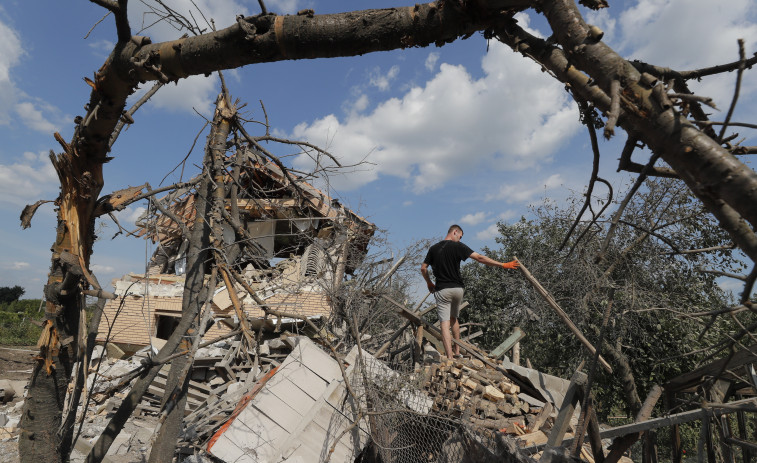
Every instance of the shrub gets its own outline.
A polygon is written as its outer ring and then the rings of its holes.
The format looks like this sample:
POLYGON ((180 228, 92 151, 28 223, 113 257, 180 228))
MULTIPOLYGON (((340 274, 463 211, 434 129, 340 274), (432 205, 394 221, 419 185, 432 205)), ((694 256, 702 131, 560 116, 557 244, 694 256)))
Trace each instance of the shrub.
POLYGON ((0 303, 0 344, 7 345, 34 345, 37 341, 41 332, 41 328, 34 324, 33 320, 41 319, 42 315, 40 311, 41 300, 37 299, 26 299, 10 302, 0 303))

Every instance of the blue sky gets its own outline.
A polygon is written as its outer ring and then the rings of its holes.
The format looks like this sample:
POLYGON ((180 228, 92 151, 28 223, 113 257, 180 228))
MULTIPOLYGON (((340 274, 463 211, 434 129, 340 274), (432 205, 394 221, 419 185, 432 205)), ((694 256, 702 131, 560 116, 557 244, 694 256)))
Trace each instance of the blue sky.
MULTIPOLYGON (((464 242, 475 249, 493 245, 496 221, 516 220, 544 196, 560 203, 573 191, 582 192, 589 177, 592 157, 586 132, 578 123, 577 110, 564 89, 532 62, 479 34, 446 46, 375 53, 359 57, 260 64, 225 73, 232 95, 247 103, 247 116, 262 121, 262 100, 275 134, 313 142, 329 150, 345 164, 366 163, 346 173, 330 177, 331 193, 388 232, 391 245, 398 249, 420 238, 441 238, 450 223, 460 223, 466 231, 464 242)), ((60 150, 52 135, 57 130, 69 141, 75 116, 83 114, 90 90, 82 78, 92 76, 104 61, 116 38, 111 16, 89 31, 106 13, 86 0, 68 1, 38 0, 32 9, 27 1, 7 0, 0 5, 0 224, 0 286, 21 285, 27 289, 26 297, 40 297, 49 266, 50 248, 55 236, 55 215, 51 204, 39 209, 30 229, 21 231, 18 218, 23 205, 57 197, 57 180, 46 153, 60 150)), ((605 30, 604 41, 625 56, 685 71, 737 59, 737 38, 744 38, 748 56, 757 51, 757 16, 754 3, 747 0, 610 1, 611 8, 598 13, 585 12, 587 20, 605 30)), ((219 84, 214 76, 191 78, 163 89, 135 115, 135 124, 122 133, 105 168, 105 193, 149 181, 153 187, 186 155, 204 121, 197 113, 210 117, 219 84)), ((103 284, 127 272, 140 272, 153 248, 142 240, 114 236, 115 228, 105 221, 100 224, 91 267, 103 284)), ((280 0, 266 2, 269 11, 285 14, 309 7, 320 13, 411 5, 400 1, 378 0, 368 2, 280 0)), ((221 27, 231 24, 237 14, 257 14, 258 1, 203 0, 194 2, 221 27)), ((693 84, 700 93, 714 98, 719 107, 712 120, 722 120, 732 97, 735 73, 693 84)), ((602 144, 601 175, 620 185, 629 177, 615 172, 624 134, 602 144)), ((754 122, 756 78, 746 75, 735 120, 754 122)), ((172 40, 182 34, 163 23, 141 32, 156 41, 172 40)), ((549 34, 542 19, 532 11, 518 16, 519 22, 544 36, 549 34)), ((144 3, 132 0, 130 16, 134 33, 152 18, 143 15, 144 3)), ((124 224, 132 223, 141 205, 135 205, 118 215, 124 224)), ((297 168, 308 168, 309 159, 293 156, 285 158, 297 168)), ((184 11, 191 1, 171 1, 167 3, 184 11)), ((201 149, 190 156, 191 165, 201 162, 201 149)), ((288 149, 276 148, 278 155, 296 154, 288 149)), ((743 130, 746 145, 754 134, 743 130)), ((166 182, 179 180, 175 173, 166 182)))

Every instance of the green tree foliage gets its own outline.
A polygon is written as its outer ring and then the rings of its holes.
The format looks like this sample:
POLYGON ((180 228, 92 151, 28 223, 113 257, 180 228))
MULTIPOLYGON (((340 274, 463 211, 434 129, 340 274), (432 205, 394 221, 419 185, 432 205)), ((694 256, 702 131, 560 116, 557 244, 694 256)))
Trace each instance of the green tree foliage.
MULTIPOLYGON (((486 255, 505 261, 517 256, 548 291, 593 344, 597 345, 605 311, 612 304, 602 352, 616 370, 612 376, 597 368, 595 392, 599 414, 635 409, 633 394, 628 387, 635 386, 637 398, 643 399, 653 384, 660 384, 693 367, 711 353, 725 331, 732 327, 724 320, 695 314, 727 307, 732 302, 716 283, 716 275, 702 270, 740 271, 742 263, 730 253, 728 238, 677 182, 668 180, 649 182, 630 202, 610 239, 605 251, 601 252, 610 223, 597 221, 582 221, 564 247, 560 248, 584 199, 575 197, 570 207, 560 209, 547 202, 535 210, 533 219, 499 225, 498 249, 483 249, 486 255), (684 251, 726 246, 710 252, 684 252, 684 251), (627 362, 631 371, 619 369, 619 362, 627 362)), ((461 322, 482 323, 485 328, 480 343, 489 350, 502 342, 516 325, 522 327, 528 335, 521 343, 521 355, 543 371, 568 378, 582 360, 589 358, 585 349, 519 271, 507 271, 471 263, 463 267, 467 298, 472 308, 461 315, 461 322)))
POLYGON ((25 299, 0 303, 0 344, 11 345, 31 345, 35 344, 40 335, 41 329, 32 322, 43 317, 40 311, 41 300, 37 299, 25 299))
POLYGON ((0 303, 6 303, 16 301, 25 293, 25 289, 17 285, 12 287, 0 287, 0 303))

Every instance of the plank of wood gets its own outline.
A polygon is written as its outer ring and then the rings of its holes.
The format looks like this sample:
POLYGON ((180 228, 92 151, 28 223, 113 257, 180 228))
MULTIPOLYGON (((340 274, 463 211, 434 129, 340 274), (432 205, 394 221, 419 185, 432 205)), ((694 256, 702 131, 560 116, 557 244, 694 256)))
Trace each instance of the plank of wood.
POLYGON ((535 420, 531 426, 530 431, 534 432, 539 430, 543 424, 544 424, 551 414, 553 410, 553 405, 550 403, 548 401, 537 415, 535 420))
POLYGON ((498 359, 502 357, 508 351, 518 342, 525 337, 526 333, 519 327, 515 327, 515 328, 509 337, 493 350, 489 354, 492 358, 498 359))
POLYGON ((518 437, 518 441, 522 443, 524 446, 528 446, 541 444, 545 444, 548 440, 548 436, 543 432, 539 430, 531 432, 522 435, 518 437))
MULTIPOLYGON (((596 350, 593 346, 557 303, 551 295, 538 281, 520 261, 516 258, 514 259, 520 263, 519 268, 527 279, 537 291, 553 309, 573 333, 592 355, 596 355, 596 350)), ((603 368, 609 373, 613 371, 608 362, 600 355, 598 359, 603 368)))
MULTIPOLYGON (((547 443, 547 447, 557 447, 562 440, 569 426, 571 418, 575 412, 578 403, 580 399, 580 390, 587 380, 587 375, 579 370, 574 373, 567 391, 557 418, 551 432, 547 443)), ((547 452, 541 457, 546 459, 547 452)))

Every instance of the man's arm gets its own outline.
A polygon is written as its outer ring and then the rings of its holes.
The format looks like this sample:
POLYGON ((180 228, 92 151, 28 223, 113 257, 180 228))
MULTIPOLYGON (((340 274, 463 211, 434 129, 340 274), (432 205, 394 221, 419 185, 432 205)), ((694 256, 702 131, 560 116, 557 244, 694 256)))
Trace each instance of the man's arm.
POLYGON ((480 263, 490 266, 497 267, 501 267, 507 269, 515 269, 519 267, 519 263, 515 260, 505 263, 494 260, 486 256, 484 256, 474 251, 469 257, 475 260, 480 263))
POLYGON ((431 280, 429 276, 428 268, 428 264, 424 262, 421 266, 421 273, 423 277, 426 281, 428 289, 431 293, 435 292, 435 286, 433 282, 431 280))

